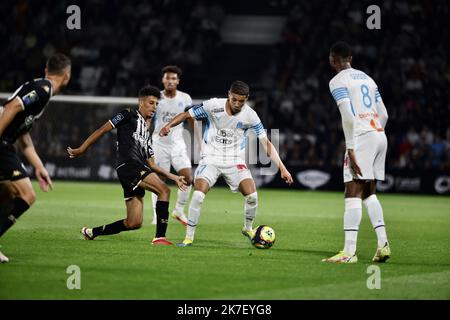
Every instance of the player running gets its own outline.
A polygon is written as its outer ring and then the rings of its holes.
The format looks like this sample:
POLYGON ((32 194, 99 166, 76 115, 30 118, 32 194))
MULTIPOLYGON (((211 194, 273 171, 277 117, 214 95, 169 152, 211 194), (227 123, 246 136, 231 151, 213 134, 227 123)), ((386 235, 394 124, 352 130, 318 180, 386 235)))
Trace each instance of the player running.
POLYGON ((387 111, 382 100, 376 84, 367 74, 351 67, 352 56, 350 46, 343 42, 338 42, 331 47, 329 59, 330 64, 337 74, 329 83, 330 91, 338 106, 341 114, 346 146, 343 171, 345 187, 345 206, 344 221, 345 243, 344 249, 333 257, 321 260, 326 262, 343 263, 357 263, 356 248, 357 236, 362 214, 362 202, 366 206, 372 225, 376 232, 378 243, 378 247, 373 258, 373 262, 384 262, 389 258, 391 253, 386 233, 382 207, 376 196, 376 180, 384 180, 385 174, 385 162, 387 146, 387 140, 384 131, 388 117, 387 111))
MULTIPOLYGON (((71 60, 63 54, 55 54, 47 60, 45 70, 45 77, 28 81, 18 88, 0 109, 0 214, 0 238, 37 199, 27 172, 14 147, 16 140, 22 153, 35 170, 35 174, 41 189, 45 192, 52 188, 52 182, 50 177, 34 147, 30 134, 33 123, 41 117, 50 99, 69 83, 71 75, 71 60)), ((8 258, 0 252, 0 262, 9 262, 8 258)))
POLYGON ((160 92, 158 88, 151 86, 146 86, 139 91, 139 101, 138 108, 126 109, 117 114, 88 137, 79 148, 73 149, 69 147, 67 150, 71 159, 81 155, 102 136, 113 129, 117 128, 117 163, 116 170, 123 189, 127 213, 127 217, 110 224, 92 228, 82 227, 81 232, 86 240, 92 240, 98 236, 115 234, 125 231, 139 229, 143 222, 143 199, 146 189, 157 194, 156 210, 157 216, 156 235, 152 242, 153 245, 174 245, 165 237, 169 215, 169 209, 170 188, 159 178, 158 173, 176 182, 179 189, 186 190, 184 177, 174 175, 156 165, 154 160, 149 127, 150 121, 156 110, 160 96, 160 92))
POLYGON ((255 218, 258 204, 258 200, 255 183, 244 159, 249 128, 255 132, 266 151, 277 165, 281 172, 281 176, 289 185, 293 183, 292 177, 281 160, 276 150, 268 138, 257 113, 246 104, 249 96, 249 86, 241 81, 236 81, 231 85, 227 98, 213 98, 193 107, 187 111, 176 116, 171 122, 161 129, 160 135, 165 136, 169 134, 172 128, 188 119, 206 120, 206 129, 203 136, 203 140, 201 160, 195 172, 194 192, 190 203, 186 239, 179 246, 192 246, 195 231, 199 218, 202 204, 207 193, 213 186, 219 177, 223 176, 230 188, 234 192, 240 191, 245 199, 245 216, 242 234, 251 240, 253 233, 252 224, 255 218))
MULTIPOLYGON (((187 153, 187 148, 183 138, 183 124, 174 127, 168 136, 159 137, 159 131, 178 114, 184 112, 185 108, 192 105, 192 99, 188 94, 177 90, 182 72, 177 66, 167 66, 162 69, 162 82, 165 88, 161 93, 161 98, 154 117, 154 129, 152 138, 155 161, 158 166, 170 172, 171 165, 180 176, 184 176, 187 186, 185 191, 179 189, 177 195, 177 202, 171 215, 184 225, 187 225, 187 219, 184 213, 184 208, 189 198, 192 180, 191 163, 190 159, 187 153)), ((154 221, 156 221, 156 212, 155 207, 157 199, 157 195, 153 193, 152 199, 154 210, 154 221)), ((162 181, 166 178, 161 177, 162 181)))

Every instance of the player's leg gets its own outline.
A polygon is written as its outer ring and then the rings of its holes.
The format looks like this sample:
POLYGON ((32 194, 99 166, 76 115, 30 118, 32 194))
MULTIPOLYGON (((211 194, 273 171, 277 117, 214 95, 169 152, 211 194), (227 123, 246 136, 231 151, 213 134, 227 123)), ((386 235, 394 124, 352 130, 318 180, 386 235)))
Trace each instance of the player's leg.
POLYGON ((190 194, 192 187, 192 175, 191 168, 184 168, 176 172, 181 176, 184 176, 187 184, 187 189, 184 191, 178 189, 177 194, 177 199, 175 207, 172 213, 172 216, 185 226, 187 225, 187 218, 185 214, 184 215, 184 210, 185 206, 189 199, 190 194))
POLYGON ((219 176, 219 171, 216 166, 200 163, 195 172, 194 190, 189 207, 189 211, 188 222, 186 229, 186 235, 185 239, 182 243, 178 245, 182 246, 188 246, 192 244, 199 219, 203 202, 205 197, 207 193, 210 189, 216 182, 219 176))
POLYGON ((381 204, 376 195, 376 180, 384 180, 385 174, 385 162, 387 147, 387 140, 384 133, 379 133, 375 136, 378 143, 373 145, 378 145, 377 152, 374 161, 373 170, 375 179, 366 184, 363 196, 363 202, 367 209, 373 227, 377 236, 377 250, 373 258, 373 261, 378 262, 384 262, 390 257, 391 252, 387 236, 383 212, 381 204))
POLYGON ((0 215, 0 237, 11 227, 24 212, 28 210, 30 206, 34 203, 36 199, 36 195, 33 189, 30 179, 27 177, 18 180, 10 181, 4 183, 3 190, 7 191, 9 195, 3 198, 9 200, 5 201, 1 208, 0 215))
POLYGON ((179 170, 177 170, 178 175, 184 177, 188 186, 186 190, 184 191, 178 189, 177 194, 177 200, 173 214, 177 219, 181 219, 181 222, 186 225, 183 221, 186 217, 184 214, 184 208, 189 199, 190 193, 191 195, 192 183, 192 172, 191 168, 183 168, 179 170))
POLYGON ((175 170, 180 176, 184 176, 188 186, 185 191, 179 190, 177 192, 177 199, 175 207, 172 213, 172 216, 185 225, 187 224, 187 220, 184 214, 184 209, 187 202, 188 202, 191 190, 192 178, 191 162, 189 158, 185 147, 181 147, 180 150, 173 150, 172 152, 171 161, 172 165, 175 170))
POLYGON ((258 204, 258 198, 256 190, 256 186, 250 171, 244 162, 223 168, 222 174, 226 182, 229 186, 232 192, 240 191, 244 197, 244 226, 241 233, 250 240, 253 238, 253 229, 252 225, 255 218, 258 204))
POLYGON ((157 201, 155 206, 157 218, 155 238, 152 240, 152 244, 157 245, 174 245, 166 239, 166 234, 169 216, 169 210, 170 188, 160 178, 156 173, 153 172, 148 175, 144 177, 139 186, 144 189, 152 192, 157 195, 157 201))
MULTIPOLYGON (((170 171, 171 164, 170 159, 170 150, 162 146, 157 145, 155 144, 153 148, 154 152, 155 162, 158 166, 166 170, 166 171, 170 171)), ((157 224, 156 205, 156 204, 158 200, 158 195, 154 193, 151 193, 151 197, 153 210, 153 215, 152 224, 155 225, 157 224)), ((165 181, 165 177, 160 176, 160 178, 164 183, 165 181)))
POLYGON ((324 262, 343 263, 356 263, 357 259, 356 252, 358 231, 362 216, 362 201, 361 199, 364 186, 364 181, 358 180, 353 180, 345 183, 345 201, 344 224, 344 234, 345 238, 344 243, 344 249, 334 256, 327 259, 323 259, 324 262))
POLYGON ((365 187, 363 198, 363 203, 367 209, 370 220, 375 231, 377 236, 377 249, 373 259, 374 262, 384 262, 389 258, 391 253, 386 231, 382 207, 376 195, 376 180, 367 183, 365 187))
POLYGON ((256 216, 257 209, 258 205, 258 197, 254 180, 250 178, 248 178, 241 181, 239 185, 239 189, 245 199, 244 202, 244 213, 245 211, 244 220, 244 226, 242 230, 243 235, 247 237, 251 241, 254 235, 253 228, 253 222, 256 216))
MULTIPOLYGON (((92 240, 97 237, 101 236, 117 234, 124 231, 135 230, 140 228, 142 224, 143 218, 143 198, 140 196, 135 196, 125 199, 127 213, 127 219, 121 219, 112 223, 92 228, 83 227, 81 232, 84 236, 86 240, 92 240)), ((142 190, 141 193, 143 195, 142 190)))
POLYGON ((185 240, 178 246, 188 246, 192 244, 199 219, 203 202, 206 195, 210 188, 210 186, 207 180, 200 178, 195 180, 194 186, 194 190, 189 207, 189 212, 186 229, 186 233, 185 240))

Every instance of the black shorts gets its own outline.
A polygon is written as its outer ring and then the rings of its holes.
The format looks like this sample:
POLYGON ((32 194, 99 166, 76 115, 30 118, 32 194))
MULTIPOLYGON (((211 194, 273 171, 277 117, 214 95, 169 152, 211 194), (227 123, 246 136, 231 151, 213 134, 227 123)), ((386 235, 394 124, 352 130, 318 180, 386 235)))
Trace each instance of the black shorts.
POLYGON ((2 141, 0 141, 0 182, 5 181, 16 181, 25 178, 29 177, 28 173, 25 167, 16 152, 13 146, 2 141))
POLYGON ((117 166, 116 170, 118 177, 124 191, 124 196, 125 200, 129 200, 133 197, 144 197, 145 191, 143 188, 139 187, 139 183, 148 175, 153 172, 147 165, 137 162, 127 162, 117 166))

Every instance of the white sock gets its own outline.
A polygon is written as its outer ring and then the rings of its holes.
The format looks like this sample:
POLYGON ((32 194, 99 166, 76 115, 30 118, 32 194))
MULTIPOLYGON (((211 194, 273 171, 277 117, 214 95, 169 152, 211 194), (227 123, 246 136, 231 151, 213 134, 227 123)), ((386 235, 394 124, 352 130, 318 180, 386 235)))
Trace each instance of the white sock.
POLYGON ((364 200, 363 202, 367 209, 373 227, 376 233, 378 242, 378 247, 383 247, 388 241, 386 231, 383 214, 383 210, 380 203, 375 193, 364 200))
POLYGON ((158 200, 158 196, 154 193, 152 191, 151 195, 153 211, 153 221, 156 221, 157 217, 156 214, 156 204, 158 200))
POLYGON ((201 212, 201 208, 205 195, 203 192, 199 191, 194 191, 190 204, 189 209, 188 223, 186 231, 186 239, 193 240, 196 227, 198 223, 199 217, 201 212))
POLYGON ((178 188, 177 197, 177 201, 175 207, 175 213, 178 214, 184 213, 184 208, 186 204, 188 201, 192 187, 193 186, 189 185, 186 191, 182 191, 179 189, 178 188))
POLYGON ((356 252, 356 247, 358 231, 362 216, 362 202, 360 198, 346 198, 345 201, 344 226, 345 238, 345 246, 343 251, 350 254, 354 255, 356 252))
POLYGON ((252 193, 252 194, 245 196, 245 200, 244 211, 245 209, 244 225, 247 230, 253 230, 252 225, 256 215, 257 205, 258 207, 258 201, 257 192, 252 193))

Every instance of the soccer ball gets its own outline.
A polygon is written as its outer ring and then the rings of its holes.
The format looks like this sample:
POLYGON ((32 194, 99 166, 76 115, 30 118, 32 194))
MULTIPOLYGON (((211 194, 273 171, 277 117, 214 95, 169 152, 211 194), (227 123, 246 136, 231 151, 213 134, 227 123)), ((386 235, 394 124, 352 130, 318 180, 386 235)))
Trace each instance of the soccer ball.
POLYGON ((275 235, 275 231, 270 227, 266 225, 259 225, 255 230, 254 236, 252 239, 252 245, 259 249, 268 249, 272 247, 275 242, 276 238, 275 235))

